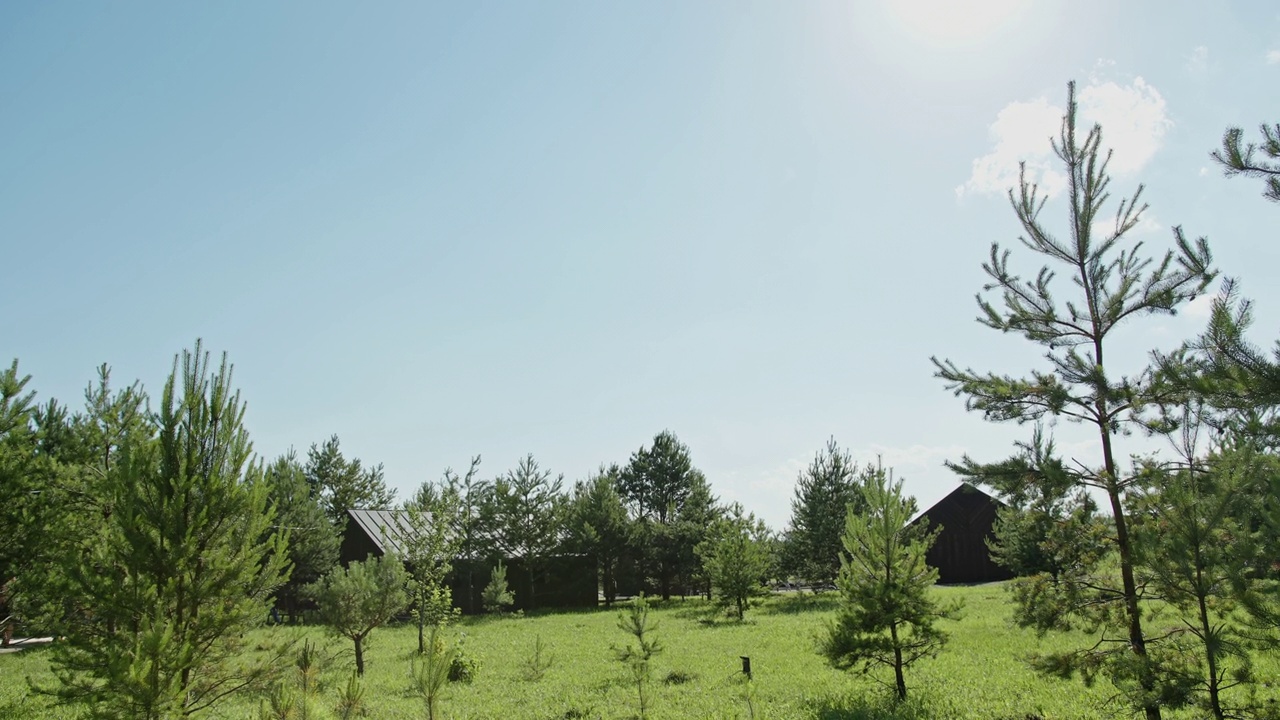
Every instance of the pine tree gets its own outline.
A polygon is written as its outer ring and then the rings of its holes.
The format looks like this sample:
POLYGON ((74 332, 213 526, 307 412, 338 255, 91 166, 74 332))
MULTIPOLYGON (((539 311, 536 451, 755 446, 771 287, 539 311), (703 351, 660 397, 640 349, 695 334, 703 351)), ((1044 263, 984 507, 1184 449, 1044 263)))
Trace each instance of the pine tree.
POLYGON ((318 604, 322 621, 336 634, 353 641, 357 675, 363 676, 365 668, 364 657, 365 643, 371 632, 384 624, 409 605, 409 597, 405 590, 409 578, 401 560, 392 554, 379 558, 371 556, 364 561, 353 562, 346 568, 336 568, 319 581, 310 591, 318 604))
POLYGON ((834 438, 830 438, 824 449, 819 451, 807 469, 798 475, 794 492, 791 522, 784 549, 784 563, 786 571, 808 581, 817 588, 833 582, 840 568, 841 539, 844 532, 846 517, 851 507, 855 513, 861 513, 866 504, 857 478, 859 469, 848 452, 840 449, 834 438))
MULTIPOLYGON (((1141 185, 1131 199, 1120 201, 1113 223, 1101 226, 1101 212, 1109 197, 1108 155, 1101 155, 1102 130, 1096 124, 1079 143, 1074 84, 1068 86, 1068 109, 1053 149, 1067 170, 1069 212, 1067 237, 1060 239, 1039 219, 1047 199, 1026 179, 1024 166, 1019 186, 1008 195, 1023 232, 1022 246, 1049 262, 1032 279, 1024 280, 1009 266, 1010 253, 994 242, 984 269, 990 279, 986 290, 1000 290, 1000 307, 979 294, 980 323, 1003 332, 1014 332, 1045 348, 1050 367, 1022 378, 960 369, 950 361, 933 360, 938 374, 971 410, 981 411, 987 420, 1025 422, 1051 416, 1087 424, 1098 432, 1099 456, 1093 464, 1078 459, 1066 464, 1076 485, 1096 488, 1105 494, 1110 508, 1121 577, 1120 587, 1109 588, 1096 599, 1105 604, 1119 604, 1126 641, 1117 645, 1133 655, 1128 661, 1114 656, 1109 668, 1115 681, 1136 677, 1139 690, 1130 695, 1150 720, 1160 718, 1159 693, 1142 624, 1141 593, 1135 579, 1134 553, 1125 502, 1141 478, 1121 470, 1114 442, 1128 424, 1140 422, 1143 408, 1161 400, 1153 367, 1123 376, 1103 356, 1114 331, 1125 322, 1145 314, 1170 313, 1203 291, 1214 276, 1206 240, 1188 241, 1180 228, 1173 229, 1177 252, 1168 251, 1158 261, 1142 256, 1140 242, 1124 248, 1127 235, 1138 225, 1147 206, 1140 203, 1141 185), (1054 296, 1056 269, 1069 273, 1071 300, 1054 296)), ((1068 666, 1097 665, 1096 654, 1085 651, 1060 660, 1068 666)), ((966 458, 962 469, 981 478, 984 470, 966 458)))
POLYGON ((1263 196, 1274 202, 1280 203, 1280 122, 1273 126, 1262 124, 1260 128, 1263 140, 1259 144, 1243 142, 1243 129, 1235 127, 1229 128, 1224 135, 1221 150, 1212 152, 1212 157, 1223 169, 1228 176, 1237 175, 1262 179, 1267 187, 1263 196), (1258 150, 1267 159, 1256 159, 1255 154, 1258 150))
POLYGON ((41 496, 41 475, 47 475, 39 465, 34 418, 36 409, 33 404, 35 392, 26 390, 30 375, 20 376, 16 359, 10 367, 0 372, 0 527, 5 529, 0 534, 0 646, 8 646, 16 619, 12 598, 18 581, 35 570, 32 559, 38 555, 38 549, 44 542, 44 532, 50 507, 41 496))
POLYGON ((648 601, 642 593, 629 603, 626 612, 620 613, 617 626, 621 630, 635 639, 634 645, 630 642, 621 648, 615 648, 615 654, 619 662, 626 666, 637 689, 640 719, 645 720, 651 703, 649 689, 652 679, 652 663, 654 658, 663 651, 662 645, 654 636, 658 628, 658 622, 650 620, 648 601))
POLYGON ((1255 546, 1255 533, 1249 527, 1259 489, 1246 463, 1235 462, 1240 456, 1221 446, 1204 459, 1196 456, 1200 424, 1188 418, 1183 427, 1182 461, 1174 464, 1149 464, 1148 471, 1158 476, 1151 489, 1135 499, 1134 524, 1136 558, 1140 580, 1162 599, 1164 613, 1174 615, 1177 621, 1170 633, 1177 637, 1162 664, 1166 669, 1164 683, 1172 689, 1166 693, 1186 703, 1197 697, 1202 709, 1218 720, 1239 716, 1240 708, 1229 707, 1226 692, 1234 687, 1253 685, 1247 630, 1237 598, 1255 593, 1260 584, 1256 569, 1258 559, 1265 559, 1255 546))
POLYGON ((676 580, 682 568, 682 559, 692 557, 695 541, 679 532, 677 526, 679 513, 694 490, 697 478, 705 480, 692 464, 688 448, 670 431, 664 431, 655 436, 652 447, 642 447, 633 454, 619 476, 619 488, 624 499, 629 505, 634 518, 638 521, 636 537, 638 546, 644 549, 649 572, 657 581, 662 599, 669 600, 676 580))
POLYGON ((452 494, 458 502, 456 511, 449 521, 452 535, 457 541, 457 556, 462 565, 457 570, 464 597, 458 599, 464 612, 473 614, 482 608, 479 596, 483 586, 477 571, 479 563, 490 554, 490 530, 485 510, 489 503, 488 497, 492 490, 492 484, 488 481, 478 479, 481 456, 474 456, 466 474, 460 476, 450 468, 445 469, 442 486, 444 491, 452 494))
POLYGON ((159 436, 155 441, 123 443, 102 484, 110 512, 102 542, 85 555, 69 558, 69 575, 75 591, 66 642, 55 645, 53 660, 62 698, 87 703, 94 717, 156 720, 189 716, 209 708, 230 694, 254 686, 268 668, 243 656, 242 634, 265 621, 270 598, 288 571, 284 534, 267 532, 273 521, 260 468, 250 460, 252 447, 243 424, 244 405, 231 387, 231 368, 225 359, 211 375, 208 355, 197 341, 194 350, 182 354, 164 388, 158 416, 159 436))
POLYGON ((277 594, 278 604, 283 607, 291 622, 295 621, 306 586, 315 582, 334 567, 338 563, 340 538, 321 507, 294 452, 290 450, 267 467, 265 474, 271 501, 276 509, 275 527, 289 534, 288 554, 292 569, 290 577, 277 594))
POLYGON ((306 478, 319 498, 327 516, 340 533, 347 523, 347 511, 351 509, 390 509, 395 503, 395 491, 386 487, 382 464, 371 467, 364 467, 359 459, 355 458, 349 460, 342 455, 338 435, 334 435, 322 445, 313 444, 309 450, 305 470, 306 478))
POLYGON ((518 557, 522 559, 528 583, 522 606, 531 609, 536 607, 536 592, 538 584, 544 580, 548 559, 561 550, 566 539, 565 535, 568 500, 563 491, 563 476, 552 477, 551 472, 539 467, 531 453, 520 460, 518 467, 493 482, 487 513, 492 533, 494 554, 509 558, 518 557))
POLYGON ((154 441, 156 429, 147 407, 148 398, 138 382, 119 390, 112 386, 110 367, 104 364, 97 368, 97 379, 84 390, 85 408, 73 415, 53 399, 35 410, 33 417, 41 477, 39 492, 33 497, 40 505, 57 512, 45 512, 39 521, 33 519, 27 528, 40 528, 41 541, 32 545, 26 561, 41 571, 28 573, 12 586, 15 606, 26 620, 53 632, 64 615, 63 599, 77 592, 67 574, 68 559, 84 557, 108 540, 107 525, 113 511, 106 479, 123 446, 154 441))
POLYGON ((893 669, 894 689, 899 701, 907 698, 904 670, 922 658, 936 656, 948 637, 934 626, 939 619, 955 616, 956 608, 939 606, 929 595, 938 577, 937 570, 926 565, 925 557, 939 530, 926 528, 923 523, 907 525, 916 511, 915 499, 902 496, 902 483, 878 468, 868 474, 864 485, 865 511, 861 514, 848 512, 842 542, 845 549, 837 582, 842 602, 835 621, 829 624, 819 649, 834 666, 845 669, 861 665, 864 674, 879 666, 893 669))
POLYGON ((491 571, 490 579, 482 592, 482 603, 485 610, 491 613, 501 613, 513 604, 514 596, 509 590, 507 579, 506 568, 500 559, 491 571))
POLYGON ((628 552, 632 528, 617 487, 619 469, 616 465, 609 468, 602 467, 586 481, 580 481, 576 484, 570 512, 570 526, 569 531, 575 550, 595 556, 598 564, 602 590, 606 606, 611 606, 618 594, 617 583, 620 566, 628 552))
POLYGON ((734 503, 729 509, 727 516, 714 522, 708 533, 708 537, 697 546, 697 552, 707 573, 715 600, 719 606, 729 609, 737 620, 742 621, 752 599, 769 594, 766 584, 772 563, 770 552, 770 533, 764 523, 751 514, 745 514, 741 504, 734 503))
POLYGON ((713 527, 725 516, 725 508, 721 507, 702 473, 694 469, 690 481, 690 492, 676 514, 672 537, 668 545, 669 559, 682 594, 688 590, 705 595, 708 600, 712 599, 712 584, 710 575, 695 548, 710 537, 713 527))
POLYGON ((427 627, 435 628, 451 619, 454 614, 452 592, 446 580, 452 571, 452 561, 457 556, 459 539, 452 531, 450 520, 458 513, 459 497, 451 490, 426 481, 411 500, 404 505, 409 531, 401 542, 405 562, 408 566, 414 607, 413 613, 418 627, 418 654, 427 652, 427 627))

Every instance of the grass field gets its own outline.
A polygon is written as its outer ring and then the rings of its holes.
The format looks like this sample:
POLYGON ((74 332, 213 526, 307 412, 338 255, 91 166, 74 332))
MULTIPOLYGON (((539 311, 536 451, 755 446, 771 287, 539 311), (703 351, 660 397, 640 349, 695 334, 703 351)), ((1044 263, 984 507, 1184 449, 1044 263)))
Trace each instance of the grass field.
MULTIPOLYGON (((649 716, 655 720, 682 718, 811 718, 818 720, 865 718, 962 718, 1006 720, 1127 717, 1125 710, 1107 702, 1112 690, 1103 682, 1090 689, 1078 682, 1047 679, 1033 674, 1020 659, 1027 653, 1078 646, 1085 638, 1059 635, 1038 639, 1034 633, 1011 627, 1006 595, 999 584, 935 589, 939 596, 965 602, 961 619, 944 623, 952 639, 939 658, 923 661, 907 673, 913 703, 891 710, 885 689, 875 679, 829 668, 814 651, 814 639, 834 610, 835 594, 777 596, 750 612, 744 624, 725 620, 699 600, 657 604, 658 636, 665 649, 655 660, 653 698, 649 716), (752 704, 748 706, 739 657, 750 656, 754 675, 752 704)), ((629 718, 637 716, 635 690, 610 649, 628 639, 616 626, 618 610, 596 610, 513 618, 467 618, 446 632, 450 640, 461 637, 466 653, 481 663, 474 683, 449 685, 442 707, 446 717, 455 719, 504 718, 543 720, 582 718, 629 718), (541 680, 527 681, 523 669, 538 636, 555 659, 541 680)), ((402 626, 375 630, 366 653, 366 697, 370 718, 425 718, 422 701, 410 691, 409 666, 416 644, 415 628, 402 626)), ((75 715, 27 692, 27 679, 51 682, 46 650, 28 650, 0 657, 0 719, 71 718, 75 715)), ((353 666, 350 646, 319 628, 265 630, 255 639, 260 645, 285 637, 320 640, 335 659, 324 677, 323 704, 333 705, 353 666)), ((209 718, 256 718, 259 698, 247 697, 225 705, 209 718)), ((1276 677, 1279 669, 1273 661, 1257 668, 1261 677, 1276 677)), ((1169 717, 1196 717, 1190 712, 1169 717)))

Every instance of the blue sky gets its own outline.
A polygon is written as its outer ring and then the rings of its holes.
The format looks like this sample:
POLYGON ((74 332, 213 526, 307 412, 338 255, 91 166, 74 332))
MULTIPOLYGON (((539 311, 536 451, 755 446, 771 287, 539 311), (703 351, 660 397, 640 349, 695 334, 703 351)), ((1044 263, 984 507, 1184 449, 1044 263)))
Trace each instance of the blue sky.
MULTIPOLYGON (((1275 339, 1280 317, 1275 213, 1251 181, 1224 179, 1208 158, 1226 126, 1280 121, 1280 14, 1270 2, 1119 3, 1096 0, 885 0, 878 2, 533 3, 3 4, 0 12, 0 360, 16 357, 40 394, 77 405, 100 362, 157 393, 176 353, 199 337, 234 363, 256 449, 267 458, 338 434, 347 454, 380 463, 401 494, 480 453, 488 477, 508 470, 527 452, 571 483, 672 429, 720 494, 783 528, 795 475, 831 436, 864 461, 881 454, 925 505, 955 487, 944 458, 1001 458, 1030 428, 985 424, 931 376, 930 354, 982 369, 1018 372, 1038 365, 1034 348, 976 325, 973 297, 983 282, 980 265, 992 240, 1016 244, 1017 228, 1002 191, 1021 157, 1053 188, 1046 151, 1071 78, 1081 85, 1082 111, 1116 148, 1116 196, 1143 182, 1151 208, 1140 238, 1152 249, 1168 248, 1172 225, 1209 238, 1221 269, 1257 301, 1259 339, 1275 339)), ((1131 366, 1195 333, 1203 323, 1203 305, 1175 317, 1134 321, 1111 356, 1131 366)), ((1064 445, 1088 460, 1088 436, 1061 426, 1064 445)))

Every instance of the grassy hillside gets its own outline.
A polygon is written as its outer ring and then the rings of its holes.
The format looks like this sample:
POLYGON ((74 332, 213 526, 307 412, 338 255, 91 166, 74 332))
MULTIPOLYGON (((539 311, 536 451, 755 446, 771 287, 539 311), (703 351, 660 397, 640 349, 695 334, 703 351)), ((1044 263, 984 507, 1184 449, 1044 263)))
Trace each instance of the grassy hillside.
MULTIPOLYGON (((1001 585, 937 588, 938 595, 964 601, 962 619, 944 624, 952 640, 938 659, 922 661, 906 678, 914 703, 885 713, 887 692, 874 678, 830 669, 814 651, 814 638, 832 613, 836 596, 778 596, 749 613, 745 624, 724 620, 700 601, 676 601, 656 607, 657 634, 666 650, 656 658, 652 718, 768 718, 903 718, 1044 719, 1128 716, 1121 708, 1106 704, 1111 688, 1037 677, 1020 660, 1026 653, 1079 645, 1083 638, 1054 635, 1043 639, 1009 626, 1009 607, 1001 585), (755 679, 752 707, 746 703, 739 656, 750 656, 755 679)), ((473 684, 450 684, 443 707, 446 717, 545 720, 560 718, 631 718, 637 714, 635 691, 610 648, 628 639, 616 626, 618 612, 602 610, 513 618, 468 618, 448 631, 481 666, 473 684), (525 680, 523 668, 539 636, 555 660, 540 681, 525 680)), ((409 665, 417 641, 414 628, 403 626, 376 630, 367 653, 366 698, 371 718, 425 718, 421 702, 410 692, 409 665)), ((28 694, 26 678, 50 683, 46 650, 0 656, 0 718, 69 718, 74 716, 28 694)), ((254 641, 260 646, 279 639, 308 637, 320 640, 335 659, 325 676, 324 705, 332 706, 353 665, 350 646, 317 628, 264 630, 254 641)), ((248 697, 220 709, 217 718, 256 718, 258 699, 248 697)), ((1258 667, 1261 677, 1278 675, 1274 662, 1258 667)))

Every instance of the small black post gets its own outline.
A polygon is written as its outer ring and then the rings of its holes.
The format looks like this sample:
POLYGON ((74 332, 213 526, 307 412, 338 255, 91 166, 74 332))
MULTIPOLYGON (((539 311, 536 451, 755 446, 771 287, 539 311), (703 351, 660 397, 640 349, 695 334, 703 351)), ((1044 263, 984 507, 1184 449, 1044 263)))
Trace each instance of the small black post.
POLYGON ((746 656, 740 656, 742 663, 742 672, 749 680, 752 678, 751 663, 750 657, 746 656))

